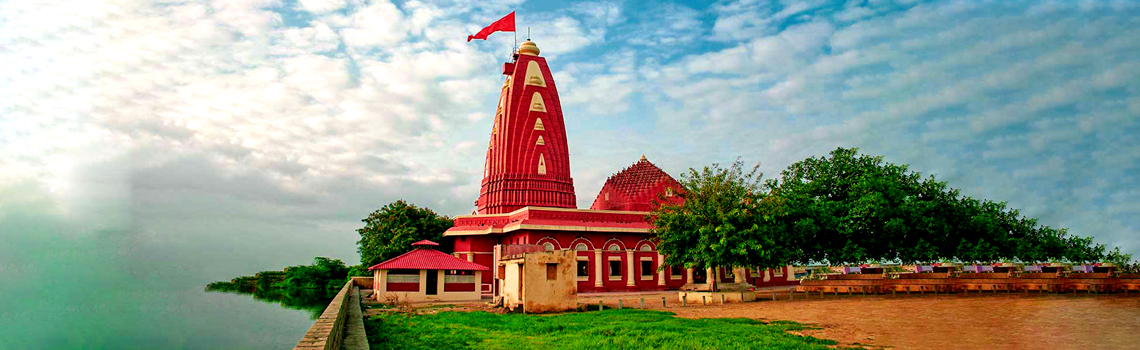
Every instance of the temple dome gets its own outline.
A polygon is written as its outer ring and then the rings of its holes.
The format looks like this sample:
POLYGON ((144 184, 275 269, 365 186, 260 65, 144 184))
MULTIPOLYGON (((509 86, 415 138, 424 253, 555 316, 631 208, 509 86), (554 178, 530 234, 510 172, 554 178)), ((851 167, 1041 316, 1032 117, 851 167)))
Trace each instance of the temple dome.
POLYGON ((658 199, 659 193, 667 198, 680 199, 672 193, 682 187, 674 178, 649 161, 643 154, 637 162, 608 178, 592 205, 590 209, 605 210, 649 211, 654 209, 653 201, 658 199))
POLYGON ((539 56, 540 50, 534 42, 528 39, 528 40, 521 44, 518 50, 519 54, 523 54, 535 56, 539 56))

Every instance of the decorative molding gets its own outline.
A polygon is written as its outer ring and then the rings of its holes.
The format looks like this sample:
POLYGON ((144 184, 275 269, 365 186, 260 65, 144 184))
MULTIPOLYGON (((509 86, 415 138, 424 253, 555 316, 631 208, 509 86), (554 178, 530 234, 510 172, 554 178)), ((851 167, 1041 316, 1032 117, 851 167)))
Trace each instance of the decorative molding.
POLYGON ((541 95, 539 92, 534 92, 532 96, 531 102, 530 104, 529 111, 536 112, 543 112, 543 113, 547 112, 545 104, 541 95))
POLYGON ((546 83, 543 77, 542 71, 537 61, 535 60, 528 61, 525 76, 525 85, 542 87, 546 87, 546 83))

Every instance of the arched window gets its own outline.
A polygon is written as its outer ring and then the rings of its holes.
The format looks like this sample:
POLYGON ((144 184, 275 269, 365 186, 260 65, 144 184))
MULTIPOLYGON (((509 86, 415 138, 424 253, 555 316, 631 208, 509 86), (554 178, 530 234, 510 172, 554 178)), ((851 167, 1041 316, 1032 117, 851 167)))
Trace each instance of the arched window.
POLYGON ((554 251, 555 249, 554 245, 550 242, 547 242, 543 243, 543 246, 546 251, 554 251))
POLYGON ((616 244, 611 244, 608 248, 609 251, 620 251, 620 247, 616 244))
POLYGON ((580 251, 587 251, 588 249, 587 245, 583 243, 579 243, 575 246, 575 250, 580 251))
POLYGON ((645 252, 652 251, 652 249, 649 244, 644 244, 640 246, 640 251, 645 252))

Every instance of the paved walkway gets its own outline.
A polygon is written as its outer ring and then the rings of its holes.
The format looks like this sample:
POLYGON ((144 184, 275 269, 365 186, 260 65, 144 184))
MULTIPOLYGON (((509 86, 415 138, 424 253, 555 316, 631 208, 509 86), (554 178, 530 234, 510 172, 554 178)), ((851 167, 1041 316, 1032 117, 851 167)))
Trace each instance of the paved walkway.
POLYGON ((344 339, 342 343, 342 350, 368 350, 369 346, 363 321, 363 315, 361 309, 361 290, 358 288, 354 288, 355 290, 350 294, 348 302, 349 302, 347 319, 345 325, 345 332, 344 339))

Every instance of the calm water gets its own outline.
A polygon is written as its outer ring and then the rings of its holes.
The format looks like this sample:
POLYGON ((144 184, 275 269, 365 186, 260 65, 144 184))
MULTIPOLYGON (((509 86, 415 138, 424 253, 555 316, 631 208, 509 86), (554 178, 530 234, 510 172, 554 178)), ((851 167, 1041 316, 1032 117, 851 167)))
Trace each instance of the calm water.
POLYGON ((244 262, 235 258, 249 255, 211 253, 206 249, 191 251, 184 249, 188 244, 179 245, 173 249, 151 246, 140 246, 124 248, 125 244, 107 244, 108 238, 67 237, 48 232, 37 235, 11 236, 0 227, 0 350, 31 349, 274 349, 291 348, 309 328, 322 305, 311 309, 284 307, 276 302, 260 300, 248 295, 204 291, 205 285, 211 281, 228 279, 238 274, 255 272, 267 266, 286 266, 290 263, 264 263, 257 267, 237 266, 244 262))
POLYGON ((22 327, 5 327, 0 332, 28 330, 34 332, 26 337, 11 333, 6 335, 19 340, 0 345, 0 349, 59 349, 68 348, 111 349, 276 349, 291 348, 312 324, 314 311, 284 307, 271 301, 258 300, 249 295, 188 290, 160 295, 149 294, 145 292, 133 293, 139 300, 149 303, 136 306, 116 305, 102 305, 86 307, 78 305, 66 309, 73 317, 59 317, 65 321, 56 328, 45 328, 33 325, 22 327))

